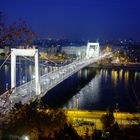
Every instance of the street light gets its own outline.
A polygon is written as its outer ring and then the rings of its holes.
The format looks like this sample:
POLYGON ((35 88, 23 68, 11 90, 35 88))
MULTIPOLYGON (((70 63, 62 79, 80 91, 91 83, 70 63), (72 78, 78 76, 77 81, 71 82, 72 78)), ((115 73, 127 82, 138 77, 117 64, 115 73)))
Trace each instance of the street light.
POLYGON ((77 104, 77 121, 78 119, 78 99, 79 101, 78 96, 76 100, 77 104))
POLYGON ((24 140, 29 140, 28 136, 26 136, 25 135, 24 140))
POLYGON ((29 137, 27 136, 23 136, 22 135, 21 140, 29 140, 29 137))

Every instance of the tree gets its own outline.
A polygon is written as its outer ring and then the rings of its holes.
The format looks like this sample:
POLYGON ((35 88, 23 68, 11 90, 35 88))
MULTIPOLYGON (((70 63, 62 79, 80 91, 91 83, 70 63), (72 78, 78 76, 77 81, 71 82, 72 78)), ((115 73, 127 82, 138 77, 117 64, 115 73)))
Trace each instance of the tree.
POLYGON ((54 139, 57 140, 82 140, 82 139, 77 133, 71 124, 67 124, 67 122, 64 126, 63 130, 62 128, 61 131, 58 133, 56 133, 54 139))
POLYGON ((63 110, 59 109, 54 109, 48 108, 47 104, 42 101, 38 100, 35 101, 30 104, 28 104, 22 105, 21 103, 15 104, 14 108, 11 111, 3 123, 2 130, 2 134, 7 136, 12 135, 21 137, 25 135, 29 136, 32 139, 65 139, 69 138, 74 139, 74 138, 79 139, 81 139, 80 138, 72 126, 67 123, 67 119, 63 110))
POLYGON ((112 111, 110 110, 108 110, 106 114, 102 115, 101 120, 103 127, 104 130, 110 130, 113 126, 115 123, 115 119, 112 111))
POLYGON ((115 122, 115 117, 114 119, 113 111, 112 111, 109 109, 106 114, 102 115, 101 120, 103 126, 103 130, 102 134, 105 139, 111 139, 115 138, 115 137, 119 132, 120 130, 117 122, 115 122))
POLYGON ((20 19, 16 21, 9 25, 9 24, 7 25, 5 21, 5 19, 2 12, 0 12, 0 47, 11 46, 25 45, 29 45, 34 37, 35 37, 35 33, 33 32, 25 21, 20 19))
POLYGON ((3 124, 2 130, 4 135, 18 135, 16 136, 28 135, 33 139, 35 139, 41 137, 48 137, 48 136, 52 137, 55 135, 54 132, 58 132, 62 129, 63 129, 66 122, 66 117, 63 111, 59 109, 48 109, 46 105, 38 101, 34 101, 36 102, 32 102, 29 106, 29 104, 22 105, 21 103, 19 104, 15 104, 14 108, 11 111, 3 124))

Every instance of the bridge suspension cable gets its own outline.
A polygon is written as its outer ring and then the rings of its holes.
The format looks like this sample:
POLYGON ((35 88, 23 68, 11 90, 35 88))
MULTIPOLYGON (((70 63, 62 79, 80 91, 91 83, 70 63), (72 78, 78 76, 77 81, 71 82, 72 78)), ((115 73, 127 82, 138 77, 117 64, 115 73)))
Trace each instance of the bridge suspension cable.
MULTIPOLYGON (((50 61, 48 62, 51 62, 55 64, 55 65, 60 67, 61 65, 58 64, 52 60, 47 57, 47 59, 45 59, 50 61)), ((27 57, 23 56, 24 58, 34 63, 34 60, 31 59, 27 57)), ((38 65, 45 66, 46 66, 45 63, 44 64, 40 64, 38 65)))
POLYGON ((48 60, 56 65, 60 66, 62 65, 60 65, 55 62, 51 60, 47 57, 47 61, 48 60))
POLYGON ((8 59, 10 57, 11 53, 10 53, 1 65, 0 67, 0 71, 1 69, 8 59))
MULTIPOLYGON (((25 56, 23 56, 23 58, 32 62, 35 63, 35 61, 25 56)), ((46 66, 47 65, 41 64, 38 65, 46 66)))

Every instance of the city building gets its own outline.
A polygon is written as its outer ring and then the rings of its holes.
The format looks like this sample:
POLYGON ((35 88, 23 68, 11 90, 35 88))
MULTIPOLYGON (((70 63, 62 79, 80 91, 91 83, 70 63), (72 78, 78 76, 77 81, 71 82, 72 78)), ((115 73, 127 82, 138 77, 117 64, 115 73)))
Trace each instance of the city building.
POLYGON ((66 54, 70 57, 71 57, 78 58, 76 57, 82 58, 86 56, 86 47, 88 46, 64 46, 61 48, 61 52, 67 53, 66 54))

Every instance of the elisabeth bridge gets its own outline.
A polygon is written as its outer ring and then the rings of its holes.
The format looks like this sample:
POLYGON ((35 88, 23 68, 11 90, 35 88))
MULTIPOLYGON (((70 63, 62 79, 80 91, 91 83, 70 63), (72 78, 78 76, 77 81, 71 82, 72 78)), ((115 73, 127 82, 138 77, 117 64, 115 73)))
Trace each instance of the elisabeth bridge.
POLYGON ((38 50, 36 49, 11 49, 11 89, 7 91, 0 96, 0 111, 3 112, 8 110, 12 107, 13 107, 15 103, 21 102, 22 104, 29 103, 34 99, 43 97, 47 92, 66 79, 72 75, 85 67, 102 59, 106 57, 109 57, 113 54, 111 53, 101 55, 100 50, 99 43, 94 43, 88 42, 86 49, 85 57, 78 60, 73 61, 73 62, 66 65, 62 66, 55 70, 47 73, 41 76, 39 75, 40 67, 39 68, 38 50), (26 57, 27 56, 34 57, 35 63, 35 79, 32 80, 17 87, 16 86, 16 57, 18 56, 22 56, 26 57))

